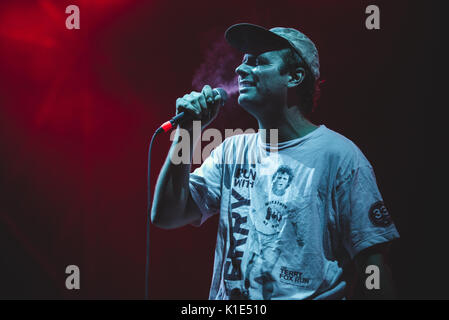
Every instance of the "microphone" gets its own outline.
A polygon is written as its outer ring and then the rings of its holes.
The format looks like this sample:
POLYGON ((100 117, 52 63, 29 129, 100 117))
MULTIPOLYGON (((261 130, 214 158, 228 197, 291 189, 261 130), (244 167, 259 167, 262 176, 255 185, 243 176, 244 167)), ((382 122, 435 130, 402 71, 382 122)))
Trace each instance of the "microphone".
MULTIPOLYGON (((187 118, 190 116, 185 112, 181 112, 168 121, 162 124, 159 129, 161 129, 166 132, 167 132, 177 125, 182 122, 187 118)), ((228 97, 227 93, 224 89, 220 88, 214 88, 213 91, 214 99, 218 94, 220 97, 221 106, 223 106, 224 105, 228 97)))

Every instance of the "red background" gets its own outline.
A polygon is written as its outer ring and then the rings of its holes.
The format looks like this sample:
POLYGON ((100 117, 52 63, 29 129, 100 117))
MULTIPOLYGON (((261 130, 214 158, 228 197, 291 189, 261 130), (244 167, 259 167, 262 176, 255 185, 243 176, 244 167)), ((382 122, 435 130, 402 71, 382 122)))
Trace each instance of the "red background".
MULTIPOLYGON (((249 22, 266 26, 292 26, 300 29, 314 40, 320 52, 322 78, 326 80, 319 105, 311 120, 344 134, 359 146, 374 166, 380 190, 403 238, 394 245, 391 259, 400 297, 447 297, 444 261, 440 261, 444 224, 438 210, 436 188, 429 167, 435 168, 431 147, 434 113, 439 72, 435 54, 440 49, 440 2, 380 1, 234 1, 218 2, 118 0, 7 0, 0 3, 0 174, 0 298, 143 298, 144 284, 147 148, 152 134, 159 124, 174 115, 175 98, 193 90, 191 80, 208 53, 229 25, 240 22, 249 22), (81 272, 81 291, 65 290, 65 267, 70 264, 79 265, 81 272), (370 31, 365 28, 365 7, 376 3, 381 9, 381 30, 370 31), (81 30, 67 30, 65 8, 70 4, 79 5, 81 13, 81 30)), ((150 297, 154 299, 207 299, 211 279, 217 224, 216 216, 200 228, 188 227, 170 231, 151 228, 150 297)), ((237 106, 233 97, 212 126, 219 128, 256 128, 256 123, 237 106)), ((159 136, 153 151, 152 174, 153 186, 170 144, 169 136, 159 136)), ((229 63, 238 61, 240 54, 228 48, 229 63)), ((233 70, 237 65, 216 66, 233 70)))

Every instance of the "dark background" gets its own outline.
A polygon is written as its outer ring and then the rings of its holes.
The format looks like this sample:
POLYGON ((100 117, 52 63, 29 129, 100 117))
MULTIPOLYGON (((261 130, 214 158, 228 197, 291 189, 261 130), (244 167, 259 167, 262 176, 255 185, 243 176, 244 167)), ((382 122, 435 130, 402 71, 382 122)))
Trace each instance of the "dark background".
MULTIPOLYGON (((17 1, 7 0, 0 3, 0 298, 120 298, 143 298, 144 282, 147 149, 150 137, 159 124, 174 115, 175 98, 193 90, 192 79, 203 63, 202 71, 228 70, 230 78, 241 56, 221 44, 226 27, 239 22, 250 22, 268 27, 289 26, 300 29, 314 40, 320 53, 323 84, 321 100, 311 119, 345 135, 358 145, 373 165, 381 192, 401 235, 392 248, 391 262, 400 298, 448 298, 447 227, 444 180, 439 160, 447 147, 442 138, 444 127, 436 125, 447 102, 443 99, 445 79, 440 62, 443 45, 442 2, 438 1, 257 1, 212 1, 50 0, 17 1), (79 265, 81 272, 81 290, 65 290, 65 267, 70 264, 79 265), (65 29, 65 6, 76 3, 81 9, 81 30, 65 29), (381 30, 365 29, 365 8, 370 4, 379 5, 381 15, 381 30), (216 66, 213 54, 225 58, 216 66)), ((151 227, 150 299, 207 299, 212 272, 217 223, 216 216, 200 228, 186 227, 178 230, 166 231, 151 227)), ((212 126, 218 128, 256 128, 256 123, 237 107, 234 96, 212 126)), ((169 136, 160 136, 154 146, 152 168, 153 186, 170 144, 169 136)))

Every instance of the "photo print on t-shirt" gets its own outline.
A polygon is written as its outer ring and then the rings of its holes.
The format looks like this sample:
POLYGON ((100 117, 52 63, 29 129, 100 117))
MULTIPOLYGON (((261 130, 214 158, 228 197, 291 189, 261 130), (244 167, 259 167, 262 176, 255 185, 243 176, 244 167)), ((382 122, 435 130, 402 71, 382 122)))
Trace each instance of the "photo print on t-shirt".
POLYGON ((251 192, 252 205, 251 206, 251 219, 258 231, 268 235, 279 233, 286 222, 286 219, 291 219, 292 224, 296 224, 296 219, 299 214, 301 207, 304 206, 310 196, 311 185, 314 169, 309 168, 298 162, 287 157, 288 162, 281 163, 268 159, 261 165, 255 187, 251 192))

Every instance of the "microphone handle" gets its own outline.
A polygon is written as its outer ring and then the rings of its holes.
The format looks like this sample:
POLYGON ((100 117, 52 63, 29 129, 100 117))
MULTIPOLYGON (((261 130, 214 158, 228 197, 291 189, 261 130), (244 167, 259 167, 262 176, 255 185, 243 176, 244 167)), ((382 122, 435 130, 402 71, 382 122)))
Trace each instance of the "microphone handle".
POLYGON ((170 122, 172 122, 174 126, 175 126, 180 123, 183 119, 185 115, 185 111, 181 112, 171 119, 170 122))

